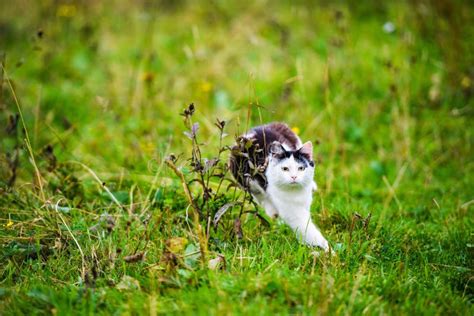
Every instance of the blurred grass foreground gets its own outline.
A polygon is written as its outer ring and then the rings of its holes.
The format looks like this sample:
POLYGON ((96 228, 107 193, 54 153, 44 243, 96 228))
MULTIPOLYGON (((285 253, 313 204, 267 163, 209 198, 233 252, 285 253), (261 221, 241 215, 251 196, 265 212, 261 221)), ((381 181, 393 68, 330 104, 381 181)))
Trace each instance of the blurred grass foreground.
POLYGON ((251 314, 337 314, 474 315, 474 163, 473 159, 474 9, 470 1, 244 1, 17 1, 0 1, 0 315, 69 314, 251 314), (266 219, 227 178, 225 163, 235 137, 253 125, 283 120, 304 139, 315 143, 317 192, 311 209, 313 217, 337 254, 329 257, 298 243, 288 227, 266 219), (196 174, 196 158, 206 165, 196 174))

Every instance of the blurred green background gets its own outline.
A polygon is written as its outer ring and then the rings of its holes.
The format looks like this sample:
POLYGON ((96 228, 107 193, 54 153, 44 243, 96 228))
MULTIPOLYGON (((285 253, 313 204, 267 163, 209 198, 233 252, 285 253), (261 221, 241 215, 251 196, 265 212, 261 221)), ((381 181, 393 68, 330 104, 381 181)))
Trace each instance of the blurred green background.
POLYGON ((2 61, 0 101, 0 211, 2 254, 0 305, 9 314, 41 312, 126 313, 182 312, 191 313, 307 313, 473 314, 472 300, 474 164, 473 160, 474 8, 470 1, 357 1, 25 1, 0 1, 0 50, 2 61), (195 238, 185 222, 186 206, 178 179, 163 166, 163 158, 171 152, 181 157, 179 166, 186 170, 191 147, 181 113, 190 102, 196 105, 195 119, 199 124, 204 157, 213 158, 219 145, 216 118, 227 121, 225 145, 232 145, 234 137, 252 126, 273 121, 286 121, 304 140, 314 141, 318 165, 316 175, 320 190, 313 202, 314 219, 341 254, 332 261, 319 261, 280 224, 265 229, 252 217, 246 217, 243 225, 245 241, 237 241, 224 231, 214 236, 226 245, 210 242, 210 251, 224 254, 228 262, 225 274, 183 266, 177 274, 149 268, 160 265, 170 238, 184 237, 192 245, 195 238), (95 292, 76 271, 83 261, 65 225, 66 221, 84 249, 87 262, 98 261, 95 292), (106 210, 118 221, 112 234, 92 239, 88 229, 106 210), (140 228, 129 234, 130 220, 149 214, 155 229, 144 247, 140 228), (109 265, 111 253, 118 258, 142 247, 148 254, 143 263, 109 265), (77 161, 88 166, 124 205, 130 205, 128 213, 115 207, 91 173, 77 165, 77 161), (360 224, 353 233, 354 213, 372 214, 371 238, 360 224), (112 284, 117 284, 130 274, 142 287, 125 293, 112 284), (69 208, 63 220, 45 206, 57 203, 69 208), (22 110, 31 150, 27 145, 18 107, 22 110), (154 205, 140 209, 149 199, 152 191, 154 205))

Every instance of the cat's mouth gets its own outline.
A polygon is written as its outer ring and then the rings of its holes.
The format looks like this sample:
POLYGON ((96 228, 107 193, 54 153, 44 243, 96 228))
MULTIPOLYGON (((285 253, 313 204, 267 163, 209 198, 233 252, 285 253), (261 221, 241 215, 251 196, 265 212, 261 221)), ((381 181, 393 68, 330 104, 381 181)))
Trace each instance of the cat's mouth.
POLYGON ((287 182, 289 183, 285 186, 289 189, 294 190, 296 190, 294 189, 299 190, 301 187, 301 183, 296 181, 290 181, 292 182, 287 182))

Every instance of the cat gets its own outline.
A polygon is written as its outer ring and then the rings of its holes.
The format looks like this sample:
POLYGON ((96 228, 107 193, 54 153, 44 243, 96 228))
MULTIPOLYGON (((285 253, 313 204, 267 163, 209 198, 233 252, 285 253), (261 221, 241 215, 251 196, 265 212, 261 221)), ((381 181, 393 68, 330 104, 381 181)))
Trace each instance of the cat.
POLYGON ((281 218, 296 234, 298 238, 308 245, 320 247, 325 251, 329 251, 329 244, 311 220, 310 211, 313 191, 317 190, 317 186, 313 179, 314 175, 313 147, 311 142, 302 143, 300 139, 286 124, 276 122, 256 127, 245 134, 237 138, 237 144, 233 147, 229 163, 233 176, 245 190, 249 192, 257 203, 263 207, 267 215, 273 218, 281 218))

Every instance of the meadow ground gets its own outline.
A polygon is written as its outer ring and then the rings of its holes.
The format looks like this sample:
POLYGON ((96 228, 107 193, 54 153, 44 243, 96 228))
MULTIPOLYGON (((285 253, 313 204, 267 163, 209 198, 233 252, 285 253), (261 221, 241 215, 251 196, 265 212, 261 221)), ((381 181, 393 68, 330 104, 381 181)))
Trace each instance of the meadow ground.
POLYGON ((258 1, 254 2, 128 1, 1 1, 0 6, 0 48, 2 55, 0 102, 0 315, 69 314, 305 314, 340 314, 473 315, 474 195, 473 109, 474 76, 474 9, 467 1, 365 2, 353 5, 340 1, 319 3, 258 1), (234 185, 224 166, 235 137, 249 126, 272 121, 285 121, 305 140, 314 141, 317 159, 316 178, 320 189, 314 196, 312 216, 330 242, 336 255, 329 256, 299 244, 289 228, 277 222, 267 221, 234 185), (215 228, 213 216, 228 207, 215 228), (194 123, 200 124, 195 137, 189 130, 194 123), (195 112, 190 116, 188 105, 195 104, 195 112), (191 194, 185 194, 183 179, 191 194))

